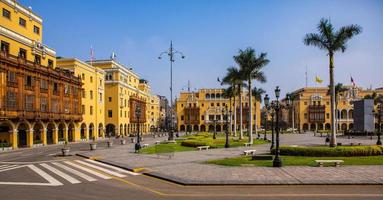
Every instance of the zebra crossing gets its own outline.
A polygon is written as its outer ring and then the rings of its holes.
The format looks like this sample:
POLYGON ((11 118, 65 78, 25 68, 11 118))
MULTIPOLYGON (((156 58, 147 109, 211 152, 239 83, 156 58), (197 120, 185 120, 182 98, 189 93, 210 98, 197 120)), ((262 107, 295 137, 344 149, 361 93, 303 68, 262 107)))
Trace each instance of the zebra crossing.
POLYGON ((2 172, 10 171, 15 169, 19 169, 25 170, 27 169, 31 170, 43 178, 46 182, 3 182, 2 183, 0 179, 0 185, 24 185, 47 186, 61 186, 67 184, 78 184, 88 182, 94 182, 101 179, 112 179, 113 177, 124 178, 130 175, 133 176, 139 175, 141 174, 126 170, 103 163, 96 161, 88 159, 83 159, 81 160, 65 160, 45 162, 41 163, 25 164, 7 164, 0 164, 0 178, 2 172))

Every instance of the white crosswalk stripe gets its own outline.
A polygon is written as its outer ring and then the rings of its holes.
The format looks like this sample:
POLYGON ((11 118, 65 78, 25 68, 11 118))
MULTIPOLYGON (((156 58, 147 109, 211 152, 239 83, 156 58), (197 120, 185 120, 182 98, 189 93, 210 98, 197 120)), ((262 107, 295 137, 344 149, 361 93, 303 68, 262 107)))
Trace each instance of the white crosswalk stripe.
POLYGON ((73 184, 81 183, 80 181, 57 169, 45 163, 41 163, 43 164, 39 164, 43 167, 54 173, 59 176, 63 178, 69 182, 73 184))
POLYGON ((98 180, 85 174, 81 172, 66 166, 60 163, 59 163, 53 162, 55 163, 51 163, 59 167, 76 175, 86 180, 92 182, 92 181, 96 181, 98 180))
POLYGON ((116 167, 100 162, 88 159, 85 160, 85 161, 99 165, 115 170, 119 172, 126 173, 132 175, 139 175, 141 174, 137 173, 126 170, 116 167))
POLYGON ((126 176, 110 170, 94 165, 89 163, 78 160, 75 161, 81 164, 85 165, 104 172, 114 176, 119 177, 121 178, 126 177, 126 176))
POLYGON ((100 178, 105 179, 111 179, 111 177, 105 175, 92 170, 79 165, 71 162, 69 161, 63 161, 67 164, 71 166, 82 170, 83 171, 87 172, 100 178))
POLYGON ((114 177, 118 177, 120 178, 127 177, 127 175, 140 175, 142 174, 136 173, 113 166, 100 162, 92 160, 87 159, 83 160, 60 160, 47 162, 33 163, 28 164, 28 163, 19 164, 15 163, 5 163, 0 165, 0 172, 18 173, 11 171, 15 169, 22 170, 32 170, 46 181, 36 182, 27 182, 31 179, 25 179, 28 181, 9 182, 11 181, 3 182, 0 181, 0 185, 20 185, 43 186, 60 186, 65 184, 77 184, 82 183, 82 181, 94 182, 98 179, 111 179, 114 177))

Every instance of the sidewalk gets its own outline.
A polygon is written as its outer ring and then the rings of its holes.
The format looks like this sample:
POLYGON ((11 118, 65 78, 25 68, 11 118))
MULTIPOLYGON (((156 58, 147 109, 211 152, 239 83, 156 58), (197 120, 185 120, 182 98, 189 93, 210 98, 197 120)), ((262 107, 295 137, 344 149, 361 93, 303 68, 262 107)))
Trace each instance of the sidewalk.
MULTIPOLYGON (((100 161, 132 170, 138 168, 146 168, 145 174, 151 176, 187 185, 220 184, 383 184, 383 166, 355 166, 327 167, 290 166, 281 168, 263 167, 229 167, 216 165, 204 164, 206 160, 238 156, 246 149, 256 149, 258 153, 266 153, 269 149, 269 144, 265 145, 258 145, 251 147, 242 147, 226 149, 213 149, 206 151, 198 151, 180 152, 174 153, 174 157, 169 159, 169 155, 143 154, 134 154, 133 145, 116 146, 111 149, 98 150, 93 152, 81 152, 80 155, 86 157, 93 157, 100 161)), ((323 138, 312 137, 311 135, 284 135, 282 139, 284 145, 316 143, 321 141, 323 138)), ((146 140, 145 143, 152 145, 156 140, 146 140)))

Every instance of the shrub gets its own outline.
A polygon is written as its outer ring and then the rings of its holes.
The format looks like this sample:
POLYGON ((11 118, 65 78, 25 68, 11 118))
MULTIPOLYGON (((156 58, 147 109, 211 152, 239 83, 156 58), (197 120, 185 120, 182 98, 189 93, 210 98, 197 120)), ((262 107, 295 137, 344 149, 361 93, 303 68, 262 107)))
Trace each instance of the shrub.
POLYGON ((182 140, 181 146, 190 147, 206 146, 212 146, 210 147, 215 146, 212 142, 208 141, 192 140, 184 140, 183 142, 182 140))
MULTIPOLYGON (((336 157, 357 156, 370 156, 383 155, 383 147, 381 146, 339 146, 334 148, 328 147, 293 147, 284 146, 280 147, 280 155, 297 156, 303 156, 326 157, 336 157)), ((271 154, 275 154, 275 149, 273 149, 271 154)))

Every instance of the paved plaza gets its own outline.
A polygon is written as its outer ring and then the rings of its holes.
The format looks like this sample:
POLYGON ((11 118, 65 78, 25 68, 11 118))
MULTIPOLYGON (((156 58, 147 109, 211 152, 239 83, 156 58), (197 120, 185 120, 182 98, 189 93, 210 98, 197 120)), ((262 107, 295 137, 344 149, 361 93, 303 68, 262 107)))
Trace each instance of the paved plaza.
MULTIPOLYGON (((87 157, 93 157, 94 159, 129 169, 144 168, 144 172, 149 175, 183 184, 272 184, 383 184, 383 166, 357 166, 327 167, 289 166, 280 168, 264 167, 243 166, 239 167, 230 167, 208 164, 203 163, 207 160, 234 157, 239 156, 245 150, 252 149, 256 149, 258 154, 267 153, 271 144, 259 145, 251 147, 241 147, 225 149, 213 149, 205 151, 198 151, 178 152, 171 154, 134 154, 133 144, 123 145, 124 146, 117 145, 110 149, 105 149, 88 152, 81 152, 80 155, 87 157)), ((324 144, 325 137, 315 136, 311 133, 305 134, 286 134, 281 136, 281 143, 284 145, 313 145, 324 144)), ((339 137, 337 141, 344 144, 355 143, 361 143, 364 145, 374 144, 376 140, 365 137, 351 138, 345 137, 339 137)), ((147 139, 143 142, 154 146, 154 142, 160 139, 147 139)))

